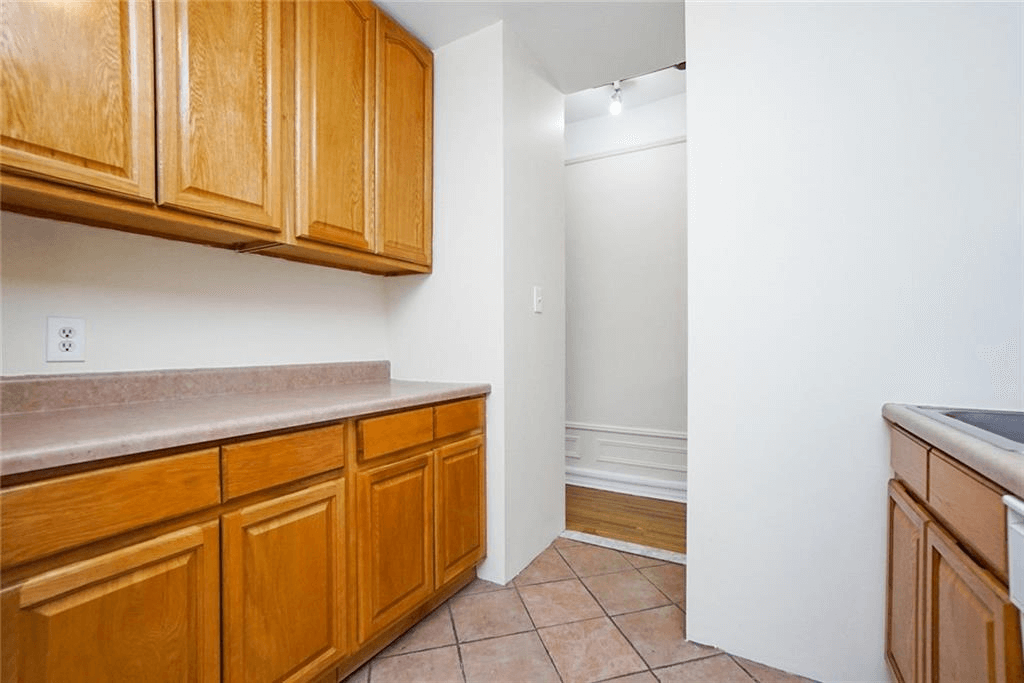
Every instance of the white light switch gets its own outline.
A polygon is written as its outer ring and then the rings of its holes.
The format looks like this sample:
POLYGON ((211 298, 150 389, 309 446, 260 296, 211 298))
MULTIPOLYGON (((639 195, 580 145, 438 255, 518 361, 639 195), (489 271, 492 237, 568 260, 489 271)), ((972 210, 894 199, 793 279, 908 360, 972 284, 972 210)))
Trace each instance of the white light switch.
POLYGON ((543 289, 539 286, 533 286, 533 312, 539 314, 543 312, 543 289))

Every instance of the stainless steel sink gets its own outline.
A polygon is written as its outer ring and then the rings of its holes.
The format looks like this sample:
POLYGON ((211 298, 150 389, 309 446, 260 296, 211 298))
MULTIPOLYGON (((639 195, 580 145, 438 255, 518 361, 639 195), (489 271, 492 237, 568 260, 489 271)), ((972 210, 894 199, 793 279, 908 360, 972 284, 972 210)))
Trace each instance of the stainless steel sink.
POLYGON ((1024 412, 943 408, 923 406, 912 406, 912 410, 937 420, 954 428, 1006 450, 1024 453, 1024 412))

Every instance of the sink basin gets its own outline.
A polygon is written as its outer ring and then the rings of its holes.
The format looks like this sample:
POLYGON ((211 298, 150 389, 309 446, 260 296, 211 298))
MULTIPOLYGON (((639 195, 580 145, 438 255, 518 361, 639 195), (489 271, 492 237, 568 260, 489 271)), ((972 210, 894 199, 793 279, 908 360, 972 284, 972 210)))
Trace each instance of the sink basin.
POLYGON ((924 406, 912 406, 912 410, 932 418, 954 428, 1006 450, 1024 454, 1024 412, 1010 411, 941 408, 924 406))
POLYGON ((954 410, 943 413, 947 416, 1012 441, 1024 446, 1024 412, 972 410, 954 410))

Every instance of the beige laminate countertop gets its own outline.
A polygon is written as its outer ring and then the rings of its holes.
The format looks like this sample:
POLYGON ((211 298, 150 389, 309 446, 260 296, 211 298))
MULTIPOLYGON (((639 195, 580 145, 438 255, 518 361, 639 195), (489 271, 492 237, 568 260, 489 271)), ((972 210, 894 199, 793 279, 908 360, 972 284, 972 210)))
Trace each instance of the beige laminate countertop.
POLYGON ((906 404, 887 403, 883 407, 883 415, 889 422, 894 423, 991 480, 1016 496, 1024 498, 1024 455, 1003 449, 913 410, 906 404))
POLYGON ((384 379, 372 381, 252 393, 230 394, 9 414, 0 417, 0 474, 13 475, 139 453, 237 437, 486 394, 490 392, 490 385, 423 382, 384 379))

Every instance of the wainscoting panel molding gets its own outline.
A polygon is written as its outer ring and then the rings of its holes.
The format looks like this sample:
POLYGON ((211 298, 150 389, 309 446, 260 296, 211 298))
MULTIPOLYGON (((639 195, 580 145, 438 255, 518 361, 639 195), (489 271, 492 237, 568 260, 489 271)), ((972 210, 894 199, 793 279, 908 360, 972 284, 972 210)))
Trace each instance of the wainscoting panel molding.
POLYGON ((573 485, 666 500, 686 502, 686 433, 681 431, 574 422, 567 422, 566 427, 566 482, 573 485))

